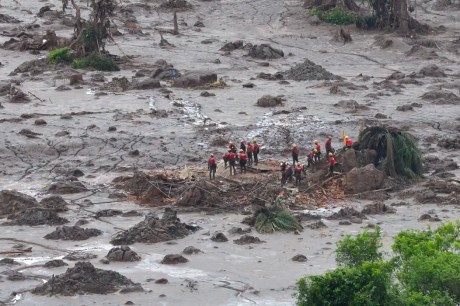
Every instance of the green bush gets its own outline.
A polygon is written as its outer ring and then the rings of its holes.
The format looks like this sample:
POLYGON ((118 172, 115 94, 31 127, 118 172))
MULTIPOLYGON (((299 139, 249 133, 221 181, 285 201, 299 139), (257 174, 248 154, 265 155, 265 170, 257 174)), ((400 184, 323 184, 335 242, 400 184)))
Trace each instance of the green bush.
POLYGON ((255 221, 255 229, 260 233, 272 233, 276 231, 293 231, 302 229, 302 227, 296 218, 289 211, 285 210, 275 204, 270 207, 260 209, 254 213, 255 221))
POLYGON ((311 16, 317 15, 322 21, 333 24, 340 25, 347 25, 355 23, 356 16, 352 11, 347 10, 340 6, 337 6, 327 11, 324 11, 317 8, 310 10, 308 14, 311 16))
POLYGON ((65 48, 56 49, 49 52, 48 57, 48 61, 55 64, 58 63, 70 63, 72 60, 73 55, 68 47, 63 47, 65 48))
POLYGON ((377 25, 377 18, 373 15, 369 16, 359 16, 355 18, 355 24, 357 28, 367 29, 371 29, 376 27, 377 25))
POLYGON ((356 267, 360 266, 365 262, 369 262, 380 261, 382 258, 382 254, 378 249, 382 246, 381 241, 380 228, 378 227, 372 232, 365 231, 354 238, 349 235, 345 236, 342 240, 337 243, 336 260, 339 265, 343 265, 351 267, 356 267))
POLYGON ((89 67, 93 68, 100 71, 118 71, 120 70, 118 66, 114 60, 109 56, 103 54, 97 53, 93 53, 83 58, 74 60, 72 63, 72 67, 78 69, 83 69, 89 67))

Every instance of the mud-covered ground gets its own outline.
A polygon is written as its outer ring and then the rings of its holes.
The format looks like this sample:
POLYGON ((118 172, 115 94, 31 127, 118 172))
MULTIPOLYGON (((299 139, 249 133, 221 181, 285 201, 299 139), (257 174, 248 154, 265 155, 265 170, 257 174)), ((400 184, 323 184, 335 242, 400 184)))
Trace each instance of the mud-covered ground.
MULTIPOLYGON (((83 219, 90 221, 81 227, 100 229, 102 234, 82 241, 50 240, 42 238, 56 229, 54 225, 2 225, 0 256, 12 258, 21 265, 0 265, 0 303, 24 305, 80 305, 94 303, 101 305, 121 305, 130 300, 137 305, 292 305, 296 279, 303 275, 321 273, 333 267, 335 243, 345 234, 357 233, 370 224, 381 226, 385 235, 385 246, 388 251, 392 236, 402 229, 435 226, 436 222, 417 220, 426 213, 443 221, 459 219, 459 205, 443 205, 436 195, 416 199, 416 195, 428 191, 424 184, 431 177, 459 182, 460 113, 460 10, 456 7, 440 7, 436 1, 418 2, 413 16, 433 27, 429 34, 404 37, 389 33, 348 28, 354 41, 345 45, 332 39, 337 27, 324 24, 315 25, 300 1, 189 1, 193 6, 179 12, 179 35, 172 35, 172 12, 159 7, 160 1, 123 1, 113 20, 121 34, 106 46, 109 52, 120 57, 121 72, 74 71, 67 66, 50 66, 12 74, 23 62, 47 57, 47 51, 36 52, 0 49, 0 87, 11 82, 27 96, 27 103, 11 103, 11 95, 1 95, 0 190, 14 189, 40 200, 53 192, 53 184, 78 179, 87 190, 63 196, 70 209, 58 215, 68 219, 68 227, 83 219), (203 168, 210 153, 222 154, 225 145, 215 146, 219 139, 237 141, 256 138, 262 147, 261 159, 285 159, 288 146, 294 142, 300 145, 303 160, 313 138, 323 141, 328 134, 333 134, 335 147, 343 131, 355 139, 362 128, 375 124, 388 124, 408 131, 418 138, 420 148, 425 156, 425 179, 406 190, 391 193, 381 201, 388 205, 395 204, 396 213, 371 215, 357 223, 323 219, 327 227, 313 230, 307 226, 315 220, 303 221, 304 230, 298 235, 281 233, 266 235, 250 232, 265 243, 238 246, 233 240, 243 236, 227 233, 233 227, 247 228, 241 222, 245 216, 239 213, 212 214, 178 212, 182 222, 200 226, 199 230, 182 239, 151 244, 136 243, 130 247, 141 256, 140 262, 100 262, 113 246, 108 242, 120 232, 140 222, 152 211, 161 215, 162 207, 150 208, 138 205, 134 197, 119 198, 121 192, 110 183, 115 177, 132 174, 134 170, 160 170, 181 171, 184 167, 203 168), (70 296, 33 295, 30 290, 73 267, 75 261, 63 260, 70 265, 51 269, 43 266, 45 262, 63 257, 76 250, 98 255, 89 261, 97 268, 114 270, 142 286, 146 291, 121 294, 70 296), (162 79, 160 88, 122 91, 109 84, 113 78, 126 77, 128 81, 142 80, 158 68, 158 60, 164 60, 182 74, 198 71, 214 73, 228 85, 222 88, 179 88, 162 79), (287 71, 307 58, 343 80, 280 80, 275 73, 287 71), (248 48, 220 52, 224 44, 238 40, 255 45, 266 44, 283 51, 284 57, 276 59, 261 59, 248 56, 248 48), (166 254, 179 254, 187 246, 197 247, 202 253, 186 256, 188 263, 169 265, 160 263, 166 254), (282 97, 282 105, 270 108, 256 107, 257 100, 266 94, 282 97), (98 211, 111 208, 125 212, 136 210, 140 216, 95 217, 98 211), (70 76, 83 72, 83 83, 69 86, 70 76), (228 242, 215 242, 210 239, 218 231, 230 238, 228 242), (307 256, 307 262, 295 262, 290 259, 299 254, 307 256), (160 30, 170 46, 160 46, 160 30), (24 276, 8 277, 16 269, 24 276), (162 278, 168 279, 166 284, 155 283, 162 278), (216 95, 202 96, 203 90, 216 95), (242 86, 253 82, 252 88, 242 86)), ((53 5, 50 9, 60 11, 60 1, 2 0, 0 4, 1 14, 17 18, 17 23, 0 18, 0 43, 8 42, 10 33, 42 33, 52 28, 61 36, 70 37, 73 30, 68 16, 52 12, 36 16, 42 6, 53 5)), ((348 197, 343 200, 329 201, 326 208, 302 207, 324 217, 343 206, 352 206, 358 210, 373 201, 348 197)))

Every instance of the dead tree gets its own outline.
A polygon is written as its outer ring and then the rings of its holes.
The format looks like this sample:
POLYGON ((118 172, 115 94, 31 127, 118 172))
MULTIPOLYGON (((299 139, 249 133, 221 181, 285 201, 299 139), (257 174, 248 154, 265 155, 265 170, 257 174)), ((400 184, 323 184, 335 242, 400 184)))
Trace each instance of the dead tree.
POLYGON ((178 26, 177 13, 178 12, 174 11, 173 16, 173 27, 174 25, 173 31, 173 35, 178 35, 179 33, 178 26))

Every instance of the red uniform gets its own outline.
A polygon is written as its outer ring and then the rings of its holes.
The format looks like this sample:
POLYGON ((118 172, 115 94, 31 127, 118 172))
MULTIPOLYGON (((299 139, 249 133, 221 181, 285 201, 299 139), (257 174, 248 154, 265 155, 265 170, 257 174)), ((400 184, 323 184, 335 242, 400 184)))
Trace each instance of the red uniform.
POLYGON ((346 138, 346 146, 348 147, 352 147, 353 143, 353 141, 352 140, 348 138, 347 140, 346 138))
POLYGON ((216 165, 216 159, 213 157, 212 157, 208 159, 208 165, 212 166, 210 165, 216 165))
POLYGON ((321 151, 321 147, 319 143, 315 145, 317 146, 315 147, 318 153, 321 151))
POLYGON ((215 179, 215 177, 217 166, 216 160, 213 156, 209 158, 208 161, 209 178, 211 179, 215 179))
POLYGON ((244 153, 240 153, 239 156, 240 160, 242 160, 246 161, 247 159, 247 155, 244 153))
POLYGON ((329 157, 329 166, 334 166, 336 163, 334 156, 330 156, 332 157, 329 157))
POLYGON ((234 152, 230 152, 229 151, 228 156, 229 161, 235 161, 236 157, 236 154, 234 152))
POLYGON ((332 151, 332 147, 331 143, 332 139, 328 138, 325 143, 326 154, 327 153, 328 153, 332 151))

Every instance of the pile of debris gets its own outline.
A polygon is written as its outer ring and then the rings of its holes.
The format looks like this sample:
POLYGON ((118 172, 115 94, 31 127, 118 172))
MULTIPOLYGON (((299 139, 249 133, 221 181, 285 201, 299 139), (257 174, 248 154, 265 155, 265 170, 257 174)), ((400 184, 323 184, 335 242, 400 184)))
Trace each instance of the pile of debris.
POLYGON ((124 276, 115 271, 98 269, 88 262, 77 262, 73 268, 70 268, 63 274, 55 276, 44 284, 37 287, 32 290, 32 294, 43 295, 47 295, 58 294, 66 296, 71 296, 79 294, 103 294, 112 293, 120 290, 128 292, 139 291, 143 291, 142 287, 124 276))
POLYGON ((33 207, 22 210, 19 212, 8 216, 8 219, 11 219, 13 221, 2 223, 5 225, 27 225, 31 226, 42 225, 61 225, 69 222, 66 218, 60 217, 57 215, 56 211, 38 207, 33 207))
POLYGON ((44 236, 45 239, 64 240, 86 240, 92 237, 99 236, 103 232, 97 229, 87 228, 85 229, 78 226, 62 226, 64 227, 59 227, 54 231, 44 236))
POLYGON ((150 243, 154 243, 168 241, 183 238, 192 233, 192 232, 198 228, 181 222, 177 217, 177 212, 170 209, 171 208, 166 208, 162 218, 158 218, 155 214, 151 213, 146 216, 145 220, 125 231, 119 233, 110 241, 114 245, 128 245, 137 242, 150 243))
POLYGON ((325 69, 321 66, 314 63, 307 59, 302 63, 297 65, 286 71, 281 72, 284 76, 285 79, 289 79, 297 81, 323 80, 338 80, 342 78, 331 73, 325 69))

